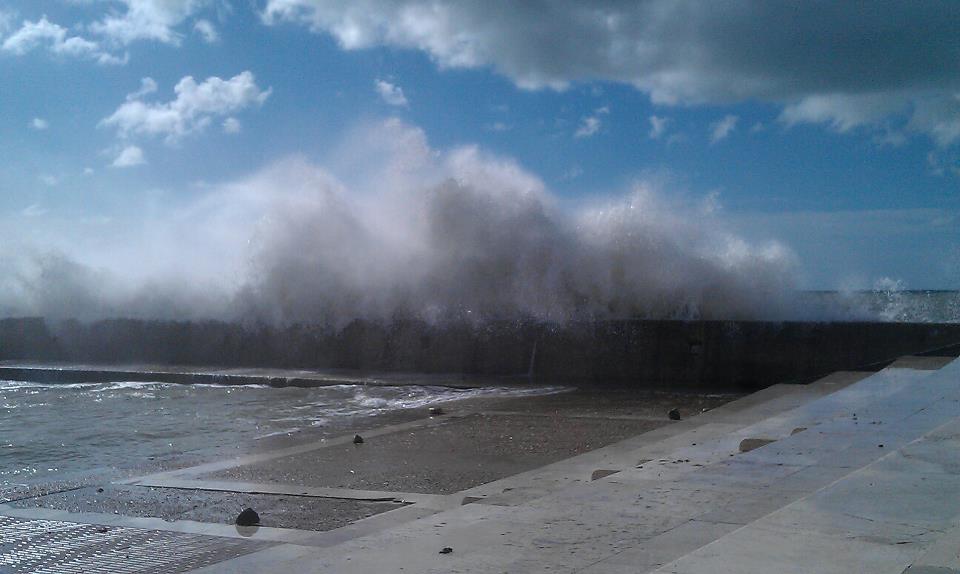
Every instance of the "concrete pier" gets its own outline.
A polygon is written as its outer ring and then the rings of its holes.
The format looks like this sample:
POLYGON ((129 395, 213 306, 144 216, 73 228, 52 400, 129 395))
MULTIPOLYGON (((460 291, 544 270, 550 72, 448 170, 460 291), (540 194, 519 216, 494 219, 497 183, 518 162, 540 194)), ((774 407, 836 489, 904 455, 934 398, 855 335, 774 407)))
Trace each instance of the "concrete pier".
POLYGON ((258 377, 262 383, 313 385, 340 378, 386 378, 401 381, 404 373, 420 373, 455 380, 459 377, 527 377, 546 384, 567 383, 610 386, 679 387, 706 390, 755 390, 774 383, 807 382, 835 371, 879 366, 900 356, 923 353, 960 343, 960 324, 890 323, 633 320, 584 322, 559 325, 524 321, 433 325, 408 320, 385 324, 357 321, 337 331, 308 325, 278 327, 211 322, 174 322, 127 320, 47 322, 41 319, 0 319, 0 360, 9 378, 37 376, 68 382, 87 380, 157 380, 175 382, 216 382, 217 377, 238 383, 258 377))
MULTIPOLYGON (((352 435, 118 480, 100 493, 78 491, 75 511, 64 505, 69 493, 0 504, 0 532, 29 533, 42 528, 78 533, 77 549, 100 541, 83 529, 92 524, 119 538, 139 540, 150 532, 164 533, 172 546, 180 535, 197 547, 196 568, 159 562, 168 572, 334 572, 339 573, 556 572, 590 574, 659 572, 676 574, 800 572, 805 573, 960 573, 960 399, 960 360, 936 357, 905 357, 876 372, 837 372, 807 385, 777 385, 723 404, 703 404, 706 412, 692 416, 693 404, 677 422, 643 403, 589 402, 582 398, 548 397, 543 404, 481 402, 447 414, 364 431, 365 445, 352 445, 352 435), (192 493, 194 497, 248 495, 317 501, 316 512, 334 513, 333 500, 354 517, 322 529, 267 527, 245 532, 230 525, 182 519, 169 522, 132 514, 129 505, 83 511, 86 499, 130 496, 130 489, 192 493), (519 427, 509 432, 515 452, 503 459, 524 461, 524 449, 545 436, 556 445, 567 441, 577 454, 468 481, 470 460, 483 461, 482 443, 506 434, 483 435, 504 423, 482 424, 492 417, 506 417, 519 427), (366 464, 386 456, 416 461, 409 477, 394 460, 382 479, 366 464), (323 461, 346 461, 357 477, 346 479, 323 461), (600 444, 577 445, 579 435, 600 444), (431 449, 452 449, 446 457, 431 449), (580 432, 571 421, 584 421, 580 432)), ((16 556, 3 547, 0 556, 16 556)))

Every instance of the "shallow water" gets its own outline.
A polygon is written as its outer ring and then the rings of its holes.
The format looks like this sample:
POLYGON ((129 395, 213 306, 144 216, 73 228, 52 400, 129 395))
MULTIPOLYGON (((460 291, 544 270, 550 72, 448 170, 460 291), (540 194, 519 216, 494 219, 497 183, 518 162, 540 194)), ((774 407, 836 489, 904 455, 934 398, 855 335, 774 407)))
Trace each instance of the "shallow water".
POLYGON ((346 431, 358 417, 370 417, 405 409, 422 408, 435 403, 481 396, 504 396, 558 392, 556 387, 513 389, 493 387, 465 390, 428 386, 377 386, 343 385, 313 388, 274 388, 257 385, 234 386, 120 382, 110 383, 52 384, 0 381, 0 486, 35 484, 61 475, 98 468, 123 467, 153 458, 217 448, 249 448, 270 437, 318 431, 323 435, 346 431))

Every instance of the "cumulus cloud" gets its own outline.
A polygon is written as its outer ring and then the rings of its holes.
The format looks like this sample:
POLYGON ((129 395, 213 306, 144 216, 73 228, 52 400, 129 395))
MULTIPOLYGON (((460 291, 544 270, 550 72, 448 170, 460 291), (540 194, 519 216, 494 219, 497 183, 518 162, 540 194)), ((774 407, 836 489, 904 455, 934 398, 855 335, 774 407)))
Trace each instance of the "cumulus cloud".
POLYGON ((384 102, 393 106, 404 107, 408 105, 408 101, 401 87, 384 80, 378 79, 375 82, 375 90, 384 102))
POLYGON ((213 24, 207 20, 202 19, 196 21, 194 25, 194 31, 200 35, 204 42, 211 44, 219 41, 219 34, 213 24))
POLYGON ((253 73, 245 71, 227 80, 216 77, 211 77, 198 84, 191 75, 181 79, 174 88, 175 99, 168 102, 148 102, 143 100, 143 95, 151 93, 156 87, 154 82, 148 78, 143 80, 141 89, 133 94, 110 115, 101 121, 102 126, 115 129, 120 136, 125 138, 138 135, 149 136, 163 136, 169 144, 186 135, 202 131, 209 125, 214 117, 227 116, 247 108, 262 105, 271 94, 271 89, 264 90, 257 85, 253 73))
POLYGON ((133 167, 145 164, 146 160, 143 152, 140 147, 134 145, 130 145, 121 149, 111 164, 112 167, 121 168, 133 167))
POLYGON ((854 2, 770 2, 766 0, 741 0, 732 4, 710 0, 670 1, 531 2, 518 9, 515 4, 470 0, 356 0, 348 3, 325 0, 267 0, 261 16, 267 23, 296 22, 335 38, 345 50, 387 46, 424 51, 442 67, 490 67, 525 88, 564 88, 573 82, 601 80, 631 84, 661 104, 721 104, 752 99, 784 106, 784 121, 824 123, 841 130, 875 124, 891 116, 905 118, 910 130, 928 134, 941 146, 960 140, 960 105, 955 96, 960 90, 960 62, 956 39, 960 23, 960 2, 881 2, 866 7, 854 2), (923 41, 917 40, 916 31, 923 30, 923 41))
POLYGON ((41 131, 45 130, 49 128, 49 122, 42 118, 37 117, 32 119, 30 123, 31 127, 36 130, 41 131))
POLYGON ((574 134, 575 138, 586 138, 591 137, 598 133, 602 126, 601 116, 609 113, 609 108, 604 106, 595 110, 594 114, 582 118, 580 124, 574 134))
POLYGON ((735 129, 739 119, 736 115, 728 115, 710 125, 710 140, 713 145, 727 138, 735 129))
POLYGON ((589 116, 582 119, 580 124, 574 134, 575 138, 584 138, 591 137, 597 133, 601 126, 601 121, 599 117, 595 116, 589 116))
MULTIPOLYGON (((119 0, 124 6, 124 11, 112 11, 97 22, 92 23, 89 27, 93 32, 118 45, 126 45, 139 40, 150 40, 178 46, 182 40, 182 34, 176 30, 185 20, 212 4, 212 0, 119 0)), ((215 33, 212 25, 208 28, 215 33)))
POLYGON ((7 37, 0 46, 0 50, 19 56, 38 49, 46 49, 57 56, 84 58, 94 60, 101 64, 122 64, 126 62, 126 57, 119 57, 103 50, 98 43, 79 36, 70 35, 68 30, 62 26, 49 21, 46 16, 42 16, 40 20, 34 21, 25 20, 20 28, 7 37))
POLYGON ((661 117, 654 115, 649 116, 650 129, 648 134, 650 139, 660 139, 666 132, 671 121, 669 117, 661 117))
POLYGON ((154 79, 150 77, 145 77, 141 79, 141 86, 138 90, 127 95, 125 100, 130 101, 138 100, 145 96, 155 93, 158 89, 158 85, 154 79))
POLYGON ((58 177, 48 174, 41 174, 38 178, 43 184, 49 187, 53 187, 59 184, 60 180, 58 177))
POLYGON ((240 121, 236 118, 232 117, 228 117, 223 121, 222 126, 224 133, 231 134, 236 134, 240 133, 242 129, 242 125, 240 121))

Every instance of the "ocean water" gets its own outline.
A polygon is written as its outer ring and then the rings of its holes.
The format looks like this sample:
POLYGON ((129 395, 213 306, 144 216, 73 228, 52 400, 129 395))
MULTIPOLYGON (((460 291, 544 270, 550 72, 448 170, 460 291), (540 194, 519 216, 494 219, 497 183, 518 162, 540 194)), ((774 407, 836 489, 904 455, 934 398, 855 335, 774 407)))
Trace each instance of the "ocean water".
POLYGON ((217 451, 219 457, 236 455, 283 435, 321 437, 349 432, 360 419, 411 409, 422 409, 437 403, 483 396, 508 396, 561 392, 560 387, 514 388, 491 387, 463 390, 432 386, 379 386, 345 385, 311 388, 275 388, 257 385, 234 386, 128 382, 77 384, 42 384, 0 380, 0 492, 96 469, 127 468, 149 460, 188 453, 217 451))

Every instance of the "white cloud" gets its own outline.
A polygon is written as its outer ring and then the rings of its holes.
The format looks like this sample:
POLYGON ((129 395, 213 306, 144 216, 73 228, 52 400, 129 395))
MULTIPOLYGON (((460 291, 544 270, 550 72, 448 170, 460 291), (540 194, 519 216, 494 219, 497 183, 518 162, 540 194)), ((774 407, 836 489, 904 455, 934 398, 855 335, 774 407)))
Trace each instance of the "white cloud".
POLYGON ((580 126, 577 129, 574 135, 577 138, 584 138, 591 137, 599 131, 602 123, 599 117, 595 116, 589 116, 582 119, 580 126))
POLYGON ((21 211, 21 215, 28 218, 37 217, 44 215, 49 211, 40 204, 35 203, 28 206, 21 211))
POLYGON ((650 128, 649 135, 650 139, 660 139, 666 132, 671 121, 669 117, 660 117, 652 114, 649 118, 650 128))
POLYGON ((266 23, 295 22, 335 38, 343 49, 352 50, 383 46, 424 51, 442 68, 490 68, 525 88, 564 88, 575 82, 606 81, 630 84, 661 104, 724 104, 748 100, 767 102, 783 107, 785 121, 825 123, 841 131, 864 125, 873 127, 889 115, 908 120, 911 131, 929 134, 941 146, 960 141, 960 62, 956 55, 956 32, 960 27, 960 4, 953 2, 880 2, 866 11, 856 2, 772 3, 766 0, 741 0, 734 5, 710 0, 663 0, 548 3, 550 9, 517 9, 514 4, 481 0, 354 0, 349 2, 322 0, 267 0, 261 15, 266 23), (918 42, 914 31, 924 30, 924 42, 918 42))
POLYGON ((710 125, 710 140, 713 145, 727 138, 735 129, 739 119, 736 115, 728 115, 710 125))
POLYGON ((204 42, 211 44, 219 41, 219 34, 213 24, 209 20, 200 19, 195 22, 194 27, 194 31, 200 35, 204 42))
POLYGON ((140 147, 134 145, 130 145, 123 148, 118 154, 111 164, 112 167, 121 168, 133 167, 145 164, 146 162, 143 151, 140 147))
POLYGON ((85 167, 83 170, 83 175, 88 176, 92 175, 96 172, 93 168, 89 167, 85 167))
POLYGON ((92 31, 119 45, 126 45, 138 40, 150 40, 175 45, 181 44, 182 36, 175 28, 183 23, 186 19, 212 4, 212 0, 116 0, 125 5, 125 12, 111 12, 99 21, 89 25, 92 31))
POLYGON ((563 182, 566 181, 570 181, 578 178, 583 175, 584 171, 580 165, 574 165, 560 175, 559 181, 563 182))
POLYGON ((32 119, 30 123, 31 127, 36 130, 41 131, 45 130, 49 128, 49 122, 42 118, 37 117, 32 119))
POLYGON ((60 181, 58 177, 48 174, 42 174, 37 178, 45 185, 51 187, 58 185, 60 181))
POLYGON ((242 129, 242 125, 240 121, 236 118, 232 117, 228 117, 223 121, 222 126, 224 133, 231 134, 238 134, 242 129))
POLYGON ((39 21, 24 21, 21 27, 5 39, 0 47, 5 52, 20 56, 37 49, 47 49, 52 53, 59 56, 85 58, 94 60, 101 64, 121 64, 126 63, 126 57, 119 57, 103 50, 98 43, 78 36, 70 36, 67 29, 57 24, 50 22, 44 15, 39 21))
POLYGON ((141 87, 136 91, 131 93, 126 96, 127 101, 139 100, 144 96, 157 92, 158 87, 157 83, 150 77, 145 77, 141 79, 141 87))
POLYGON ((120 137, 143 136, 164 136, 169 144, 183 136, 204 130, 216 116, 227 116, 246 108, 263 104, 271 94, 271 89, 264 90, 257 86, 254 75, 249 71, 245 71, 227 80, 216 77, 208 78, 199 84, 189 75, 178 82, 174 89, 176 97, 173 101, 162 103, 145 102, 139 97, 131 97, 109 116, 101 121, 102 126, 114 128, 120 137))
POLYGON ((486 130, 494 132, 504 132, 512 130, 512 126, 501 121, 497 121, 486 126, 486 130))
POLYGON ((10 30, 13 24, 15 17, 15 15, 11 12, 0 9, 0 35, 4 34, 10 30))
POLYGON ((390 105, 404 107, 408 105, 408 101, 400 87, 384 80, 376 79, 375 86, 376 91, 384 102, 390 105))
POLYGON ((602 126, 601 115, 605 115, 609 113, 609 109, 606 105, 595 110, 593 115, 582 118, 581 123, 576 131, 574 135, 577 138, 588 138, 598 133, 602 126))

